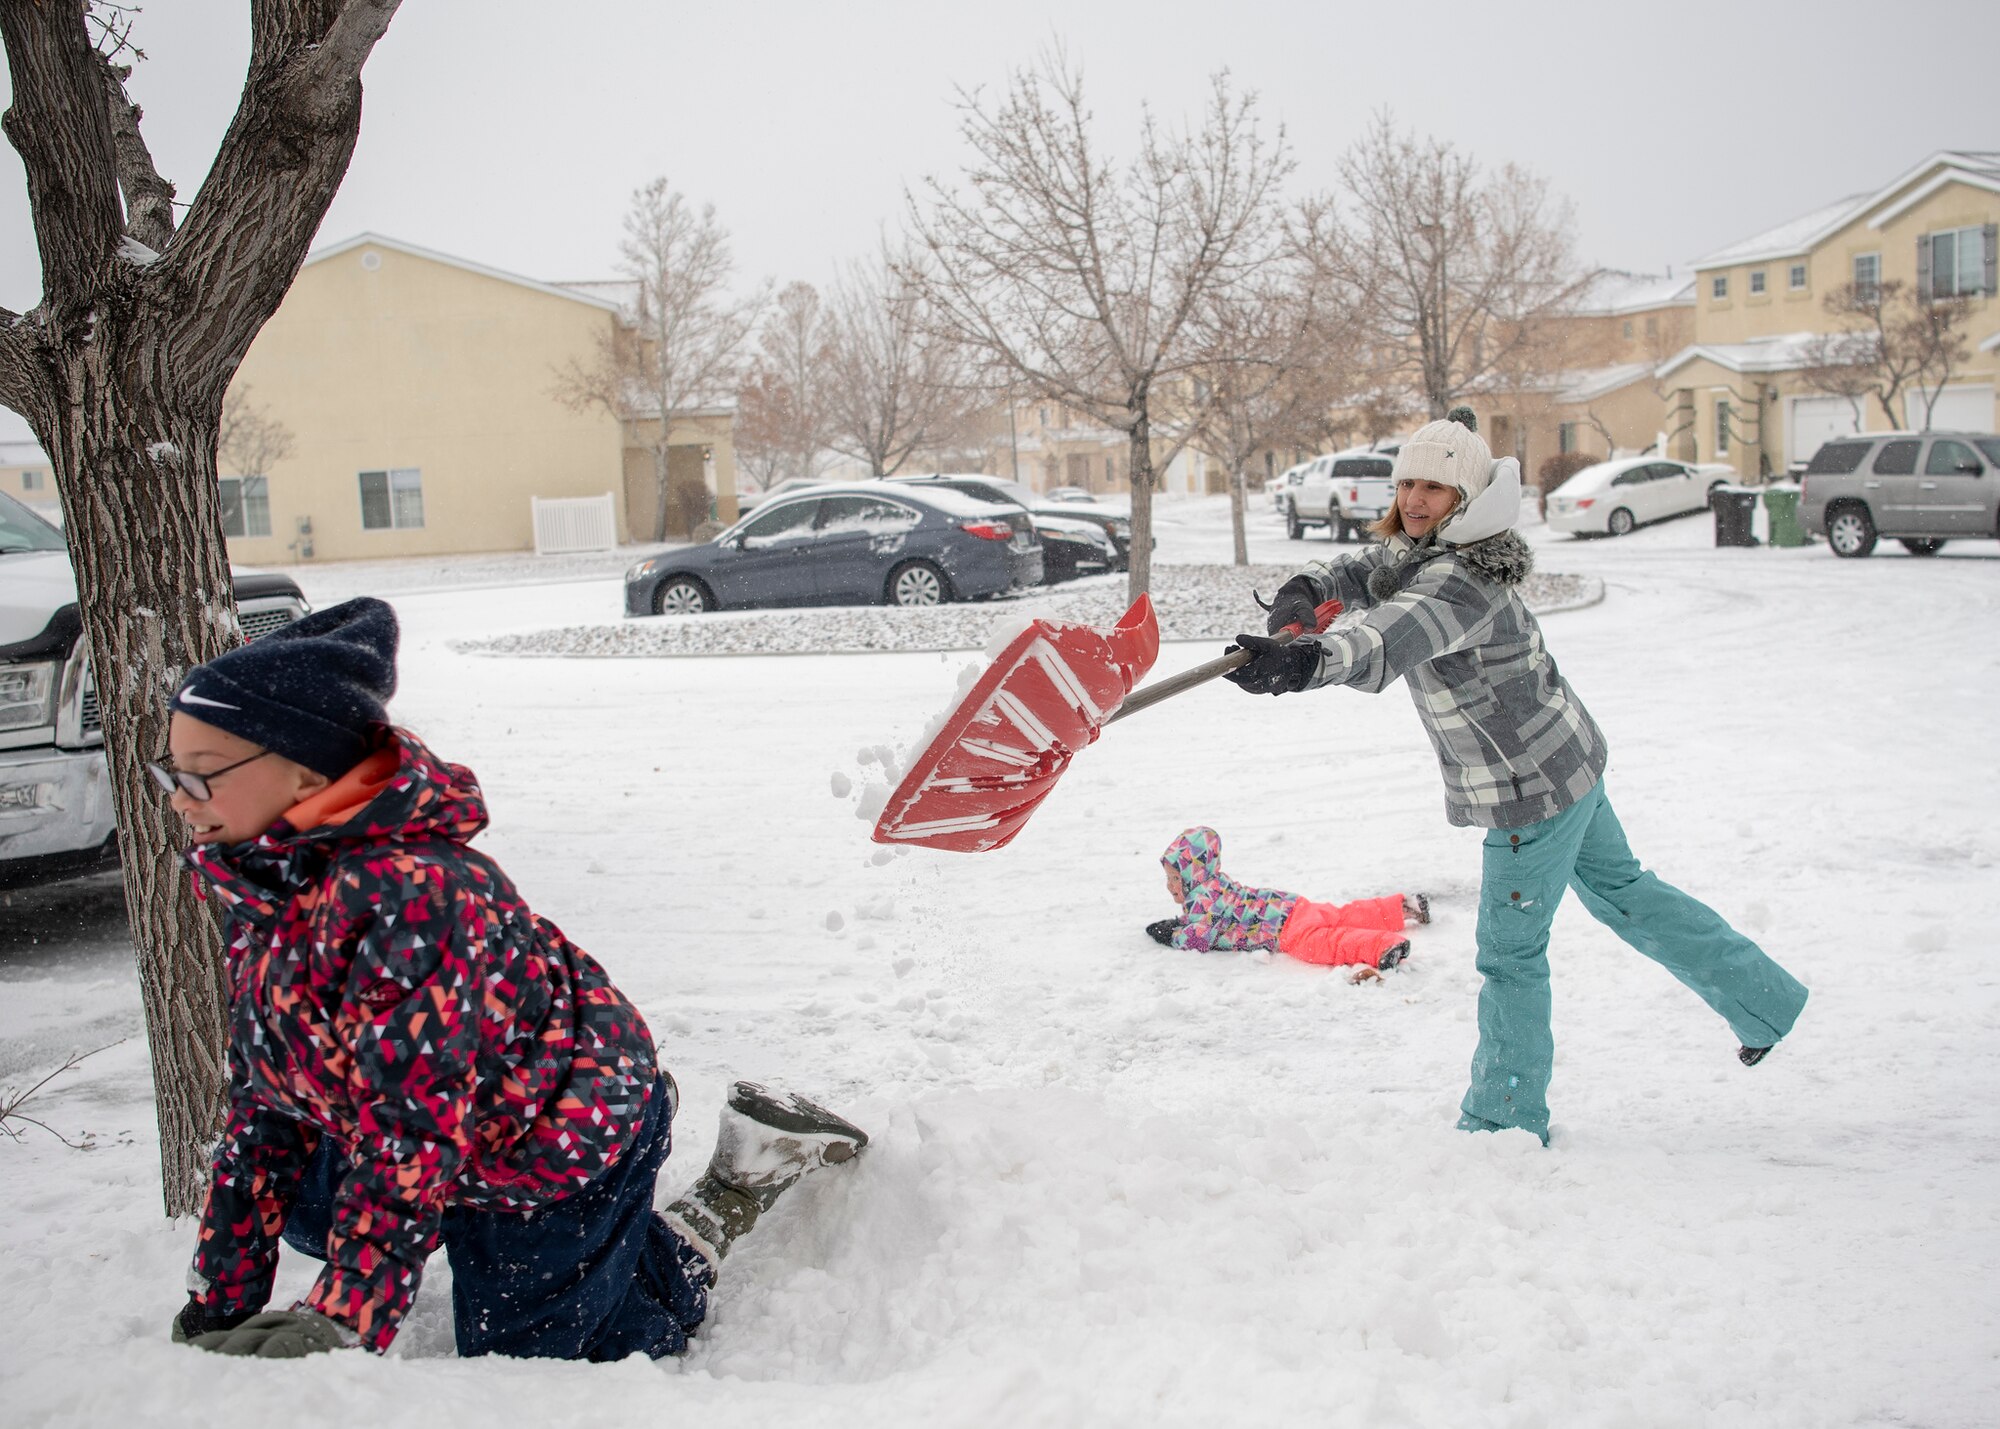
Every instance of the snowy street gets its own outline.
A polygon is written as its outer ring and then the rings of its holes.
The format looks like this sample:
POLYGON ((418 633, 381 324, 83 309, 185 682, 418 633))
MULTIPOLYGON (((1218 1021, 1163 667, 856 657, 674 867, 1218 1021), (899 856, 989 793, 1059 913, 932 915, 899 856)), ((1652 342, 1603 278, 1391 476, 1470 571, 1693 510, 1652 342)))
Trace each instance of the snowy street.
MULTIPOLYGON (((1481 831, 1448 827, 1434 758, 1405 691, 1252 699, 1219 682, 1122 722, 1082 754, 1012 847, 979 857, 877 847, 855 809, 882 765, 952 701, 969 653, 588 660, 461 653, 455 642, 621 619, 616 574, 521 585, 532 558, 490 563, 489 583, 378 589, 364 565, 292 570, 316 605, 366 591, 394 601, 404 625, 399 721, 481 776, 494 821, 482 839, 537 910, 593 954, 643 1010, 684 1097, 663 1195, 701 1170, 727 1083, 742 1076, 804 1090, 872 1129, 870 1151, 794 1191, 727 1263, 712 1318, 683 1362, 605 1365, 453 1359, 448 1265, 438 1254, 392 1355, 225 1362, 169 1343, 195 1227, 161 1219, 148 1057, 115 879, 0 896, 0 1088, 24 1089, 75 1051, 108 1046, 47 1086, 24 1110, 90 1151, 33 1128, 0 1146, 0 1399, 7 1424, 479 1426, 520 1422, 527 1392, 549 1396, 534 1423, 592 1425, 877 1425, 1798 1426, 1990 1426, 2000 1395, 2000 761, 2000 542, 1956 542, 1936 558, 1714 547, 1706 515, 1588 543, 1528 528, 1543 570, 1600 578, 1604 601, 1544 618, 1548 646, 1611 742, 1608 786, 1639 858, 1746 930, 1812 990, 1796 1033, 1753 1070, 1703 1003, 1568 901, 1556 922, 1554 1144, 1452 1129, 1476 1032, 1472 939, 1481 831), (1171 912, 1157 857, 1175 833, 1202 822, 1219 829, 1232 876, 1326 900, 1425 890, 1436 914, 1404 966, 1372 984, 1270 956, 1164 950, 1141 930, 1171 912)), ((1227 503, 1202 497, 1159 506, 1160 563, 1227 562, 1227 503)), ((1252 562, 1297 565, 1351 548, 1287 539, 1265 500, 1252 496, 1252 562)), ((1166 645, 1155 679, 1218 653, 1206 642, 1166 645)), ((287 1256, 278 1300, 301 1293, 315 1265, 287 1256)))

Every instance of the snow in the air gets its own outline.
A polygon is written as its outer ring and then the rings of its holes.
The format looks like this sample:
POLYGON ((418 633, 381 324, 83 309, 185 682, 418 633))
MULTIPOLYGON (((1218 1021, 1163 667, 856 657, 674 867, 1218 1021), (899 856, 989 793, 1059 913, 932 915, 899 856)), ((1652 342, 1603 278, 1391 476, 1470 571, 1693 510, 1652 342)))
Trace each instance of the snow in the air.
MULTIPOLYGON (((27 1108, 86 1152, 33 1128, 0 1150, 0 1417, 7 1425, 372 1426, 1102 1425, 1563 1426, 1990 1426, 2000 1403, 2000 966, 2000 760, 2000 544, 1957 542, 1935 558, 1715 547, 1701 517, 1596 542, 1529 532, 1545 569, 1601 579, 1604 600, 1544 618, 1550 649, 1611 740, 1610 789, 1639 856, 1737 921, 1813 990, 1798 1031, 1757 1069, 1739 1067, 1727 1026, 1571 902, 1556 921, 1554 1143, 1452 1130, 1476 1029, 1472 939, 1481 832, 1447 827, 1435 764, 1405 692, 1250 698, 1216 683, 1120 723, 1079 755, 1015 844, 995 854, 949 855, 871 844, 862 818, 980 662, 987 631, 952 653, 574 659, 473 649, 534 629, 625 628, 615 573, 503 560, 298 569, 315 602, 375 589, 405 622, 399 717, 482 776, 495 821, 483 839, 536 907, 600 959, 644 1011, 685 1096, 663 1195, 698 1173, 727 1082, 745 1076, 809 1091, 872 1129, 868 1153, 794 1190, 728 1261, 711 1320, 684 1361, 604 1366, 453 1358, 448 1268, 440 1254, 392 1354, 226 1362, 169 1343, 194 1227, 161 1219, 147 1053, 114 878, 0 896, 0 1086, 25 1087, 76 1049, 99 1048, 27 1108), (1235 876, 1327 899, 1422 889, 1437 912, 1405 966, 1373 984, 1266 955, 1188 954, 1154 946, 1142 925, 1169 912, 1157 854, 1191 823, 1221 830, 1235 876)), ((1162 500, 1160 562, 1227 562, 1230 541, 1220 500, 1162 500)), ((1253 512, 1252 560, 1286 566, 1339 548, 1289 540, 1262 506, 1253 512)), ((1211 640, 1165 646, 1155 678, 1215 655, 1211 640)), ((288 1258, 279 1294, 299 1294, 313 1267, 288 1258)), ((977 609, 1001 629, 1019 617, 1006 603, 977 609)))

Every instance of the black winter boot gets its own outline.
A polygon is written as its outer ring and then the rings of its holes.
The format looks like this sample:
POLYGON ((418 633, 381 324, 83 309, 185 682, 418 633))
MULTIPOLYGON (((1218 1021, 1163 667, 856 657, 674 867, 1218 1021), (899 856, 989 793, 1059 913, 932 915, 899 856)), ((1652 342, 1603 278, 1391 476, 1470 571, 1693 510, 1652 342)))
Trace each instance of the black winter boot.
POLYGON ((1164 946, 1171 946, 1174 933, 1183 926, 1183 920, 1175 918, 1169 918, 1156 921, 1147 925, 1145 931, 1154 941, 1164 946))
POLYGON ((1379 971, 1386 971, 1394 968, 1407 958, 1412 948, 1408 940, 1404 940, 1387 949, 1379 956, 1376 966, 1379 971))
POLYGON ((1740 1062, 1747 1067, 1755 1066, 1774 1049, 1770 1046, 1760 1047, 1740 1046, 1737 1055, 1740 1062))

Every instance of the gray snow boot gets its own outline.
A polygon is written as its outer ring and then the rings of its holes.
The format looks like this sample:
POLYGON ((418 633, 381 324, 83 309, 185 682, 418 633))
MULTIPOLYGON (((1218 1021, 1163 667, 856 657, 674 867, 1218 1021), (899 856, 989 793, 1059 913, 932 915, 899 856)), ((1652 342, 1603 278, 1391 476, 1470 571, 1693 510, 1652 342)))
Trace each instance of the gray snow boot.
POLYGON ((867 1132, 798 1094, 775 1092, 752 1082, 736 1082, 721 1115, 716 1149, 707 1168, 694 1185, 661 1214, 718 1266, 737 1237, 747 1233, 786 1190, 812 1169, 849 1162, 869 1143, 867 1132))

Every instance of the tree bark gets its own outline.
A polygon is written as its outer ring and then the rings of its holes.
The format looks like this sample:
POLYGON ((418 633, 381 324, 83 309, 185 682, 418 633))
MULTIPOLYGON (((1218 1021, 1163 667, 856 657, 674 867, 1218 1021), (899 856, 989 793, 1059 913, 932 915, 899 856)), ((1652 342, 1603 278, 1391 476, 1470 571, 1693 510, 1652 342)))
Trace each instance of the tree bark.
POLYGON ((1246 528, 1246 474, 1240 461, 1232 463, 1231 482, 1231 512, 1234 564, 1240 567, 1249 565, 1246 528))
POLYGON ((1153 473, 1148 395, 1143 389, 1135 395, 1130 408, 1133 418, 1130 432, 1128 461, 1131 496, 1130 530, 1131 536, 1128 558, 1128 598, 1132 600, 1149 593, 1151 569, 1153 473))

